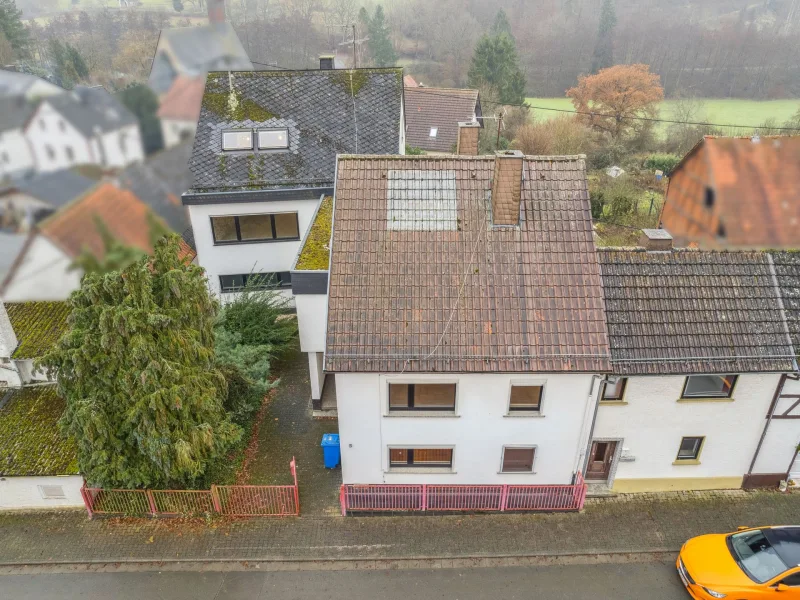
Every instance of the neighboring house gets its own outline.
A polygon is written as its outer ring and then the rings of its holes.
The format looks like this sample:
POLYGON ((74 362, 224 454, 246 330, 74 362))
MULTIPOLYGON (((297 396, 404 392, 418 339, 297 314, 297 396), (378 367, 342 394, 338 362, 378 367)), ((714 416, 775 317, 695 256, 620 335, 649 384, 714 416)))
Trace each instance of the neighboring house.
POLYGON ((147 253, 152 251, 152 220, 156 218, 145 204, 129 191, 120 189, 111 183, 102 183, 85 195, 60 210, 34 227, 23 248, 0 287, 0 298, 7 302, 17 302, 37 300, 66 300, 72 292, 80 287, 82 271, 70 267, 85 248, 99 258, 104 250, 102 239, 96 224, 96 219, 100 218, 113 236, 123 244, 140 248, 147 253))
POLYGON ((32 148, 24 133, 24 127, 34 109, 34 105, 22 95, 4 97, 0 96, 0 181, 13 177, 25 175, 35 170, 35 164, 32 148))
POLYGON ((64 89, 35 75, 13 71, 5 69, 0 69, 0 97, 15 96, 21 96, 30 102, 38 99, 63 93, 64 89))
MULTIPOLYGON (((656 234, 649 249, 599 249, 612 358, 612 373, 600 401, 586 468, 586 481, 602 483, 617 492, 739 488, 750 467, 776 390, 783 377, 796 369, 771 257, 761 252, 715 252, 671 249, 663 230, 646 230, 656 234)), ((777 456, 785 474, 791 459, 787 449, 766 451, 763 458, 777 456)), ((795 421, 794 436, 784 438, 786 446, 800 442, 800 422, 795 421)))
POLYGON ((52 348, 67 329, 67 319, 70 310, 67 302, 34 302, 6 303, 0 302, 0 387, 18 387, 30 384, 51 382, 55 379, 45 372, 35 369, 34 362, 52 348))
POLYGON ((55 385, 38 385, 18 389, 0 390, 0 448, 13 450, 0 456, 0 510, 7 509, 60 508, 84 506, 80 490, 85 480, 78 473, 77 450, 74 443, 60 433, 58 421, 65 409, 65 403, 57 394, 55 385))
POLYGON ((419 86, 415 79, 410 75, 406 74, 405 76, 404 74, 404 87, 407 88, 414 88, 419 87, 419 86))
POLYGON ((800 248, 800 203, 797 192, 800 175, 800 136, 786 137, 721 138, 706 136, 682 160, 671 173, 661 220, 662 224, 674 237, 680 247, 694 242, 703 248, 739 248, 800 248))
POLYGON ((340 156, 337 164, 324 367, 335 376, 344 484, 570 484, 579 479, 600 384, 598 375, 611 369, 599 266, 594 248, 584 157, 526 157, 514 150, 491 157, 406 157, 340 156))
POLYGON ((78 197, 82 196, 98 183, 68 168, 27 178, 19 179, 0 189, 0 221, 5 222, 7 226, 15 226, 21 231, 28 231, 33 224, 40 221, 78 197))
POLYGON ((25 136, 32 149, 36 171, 46 172, 69 168, 76 165, 93 164, 111 168, 123 167, 143 159, 144 152, 137 118, 110 94, 101 88, 89 88, 78 86, 75 90, 41 100, 30 116, 24 129, 25 136))
POLYGON ((457 142, 460 122, 476 122, 483 126, 483 121, 478 90, 422 87, 406 87, 404 92, 406 111, 406 140, 409 146, 432 152, 443 153, 457 153, 457 142))
POLYGON ((178 75, 167 93, 161 98, 159 109, 157 114, 161 122, 162 135, 165 148, 169 148, 187 140, 193 140, 198 121, 205 83, 205 77, 200 76, 192 77, 178 75))
POLYGON ((231 24, 225 21, 224 0, 211 0, 207 1, 209 25, 163 29, 160 34, 148 80, 148 84, 159 97, 169 91, 177 77, 202 78, 210 71, 252 71, 253 67, 247 54, 231 24))
POLYGON ((25 243, 28 235, 15 233, 9 233, 4 231, 0 231, 0 283, 4 280, 25 243))
POLYGON ((288 290, 292 265, 300 247, 301 236, 307 231, 321 198, 333 192, 337 153, 397 154, 405 151, 401 69, 382 69, 283 71, 208 74, 190 166, 194 177, 193 187, 183 195, 183 204, 188 206, 199 263, 206 270, 211 291, 222 295, 239 291, 252 272, 268 276, 288 290))

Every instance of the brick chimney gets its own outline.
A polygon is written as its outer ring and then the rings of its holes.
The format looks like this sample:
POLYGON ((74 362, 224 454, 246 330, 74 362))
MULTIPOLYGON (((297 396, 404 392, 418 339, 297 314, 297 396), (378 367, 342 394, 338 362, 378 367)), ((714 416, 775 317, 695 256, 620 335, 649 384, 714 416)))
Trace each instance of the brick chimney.
POLYGON ((459 122, 459 124, 456 154, 460 155, 478 155, 478 147, 480 123, 474 122, 459 122))
POLYGON ((672 250, 673 246, 673 237, 664 229, 643 229, 640 238, 640 246, 644 247, 647 251, 660 252, 668 252, 672 250))
POLYGON ((518 150, 495 151, 495 165, 491 197, 493 225, 502 225, 515 226, 519 224, 524 155, 518 150))
POLYGON ((220 24, 225 22, 225 4, 224 0, 207 0, 208 22, 213 25, 220 24))
POLYGON ((18 341, 4 305, 0 300, 0 358, 9 358, 16 349, 18 345, 18 341))

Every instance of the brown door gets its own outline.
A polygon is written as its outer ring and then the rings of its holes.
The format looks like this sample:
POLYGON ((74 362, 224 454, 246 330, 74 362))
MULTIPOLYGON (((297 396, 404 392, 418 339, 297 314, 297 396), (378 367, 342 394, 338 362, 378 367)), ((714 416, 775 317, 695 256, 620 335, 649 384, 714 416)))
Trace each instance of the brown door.
POLYGON ((610 475, 611 467, 617 443, 618 442, 593 442, 590 453, 589 462, 586 473, 586 480, 601 480, 606 481, 610 475))

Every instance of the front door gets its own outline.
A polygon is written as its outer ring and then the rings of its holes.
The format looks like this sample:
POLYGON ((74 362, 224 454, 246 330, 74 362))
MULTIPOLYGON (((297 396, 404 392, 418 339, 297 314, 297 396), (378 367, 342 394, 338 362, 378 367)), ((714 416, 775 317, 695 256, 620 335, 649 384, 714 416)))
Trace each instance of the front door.
POLYGON ((610 475, 612 463, 616 449, 617 442, 611 441, 595 441, 592 445, 589 458, 589 462, 586 473, 586 480, 594 480, 607 481, 610 475))

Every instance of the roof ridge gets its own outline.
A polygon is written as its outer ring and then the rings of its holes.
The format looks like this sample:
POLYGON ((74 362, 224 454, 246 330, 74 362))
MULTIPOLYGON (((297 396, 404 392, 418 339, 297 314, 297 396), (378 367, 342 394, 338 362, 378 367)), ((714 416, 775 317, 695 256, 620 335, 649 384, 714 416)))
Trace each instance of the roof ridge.
POLYGON ((244 73, 246 77, 262 76, 285 76, 297 74, 311 75, 315 74, 320 75, 329 75, 332 73, 354 71, 368 73, 389 73, 402 72, 402 67, 363 67, 354 69, 321 69, 317 68, 301 69, 252 70, 251 71, 241 70, 223 70, 209 71, 207 75, 225 75, 230 74, 234 76, 244 73))

